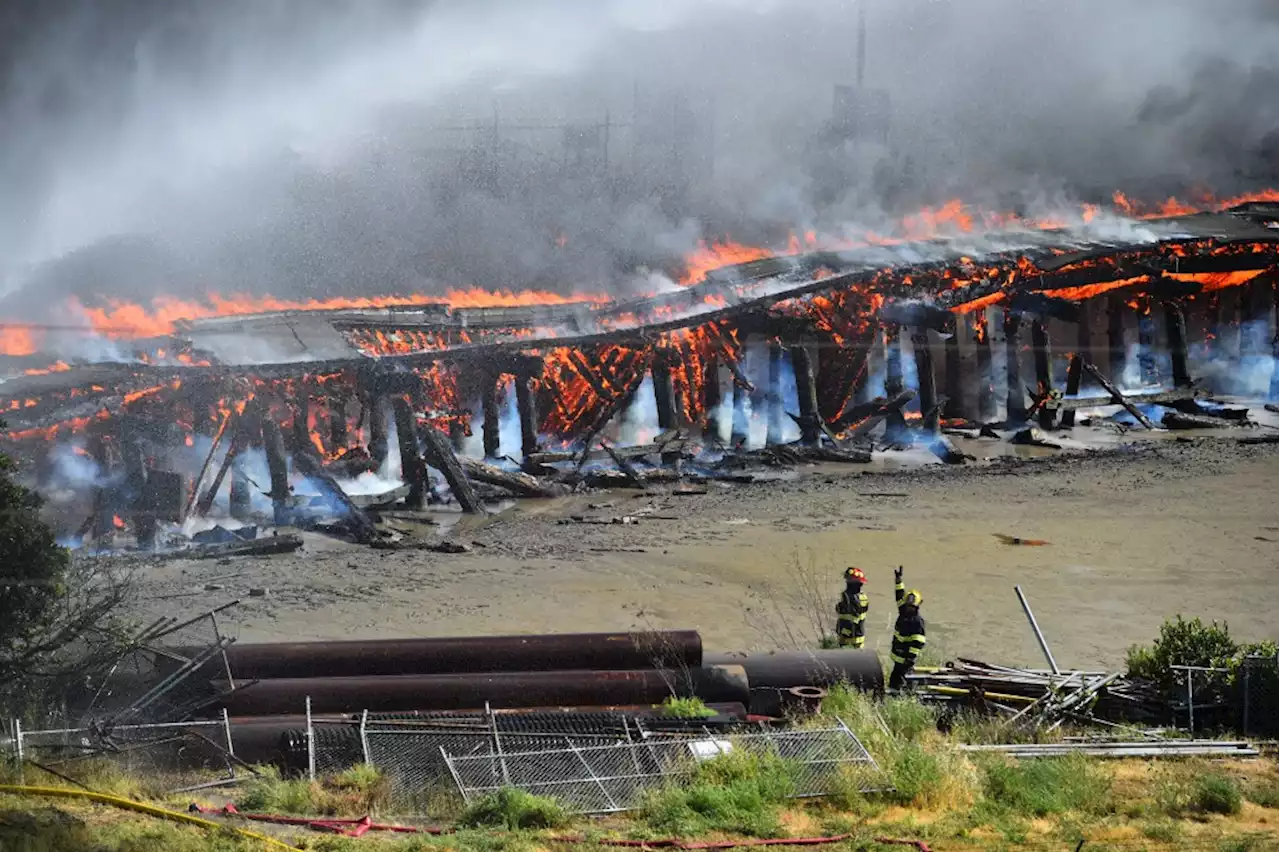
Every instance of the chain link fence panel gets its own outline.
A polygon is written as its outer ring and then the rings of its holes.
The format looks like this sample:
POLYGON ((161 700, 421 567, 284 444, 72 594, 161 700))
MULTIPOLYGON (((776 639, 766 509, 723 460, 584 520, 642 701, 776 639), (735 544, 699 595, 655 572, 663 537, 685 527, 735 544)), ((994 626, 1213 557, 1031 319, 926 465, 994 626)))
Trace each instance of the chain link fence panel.
POLYGON ((700 761, 736 751, 784 759, 792 770, 793 797, 821 796, 833 792, 841 768, 858 766, 874 771, 877 767, 863 745, 846 726, 836 728, 780 731, 687 738, 646 738, 637 742, 619 742, 607 745, 580 745, 566 741, 554 749, 520 752, 490 750, 486 753, 455 754, 445 751, 443 760, 463 800, 471 801, 504 787, 513 787, 555 799, 570 811, 581 813, 610 813, 638 808, 649 791, 690 778, 700 761))

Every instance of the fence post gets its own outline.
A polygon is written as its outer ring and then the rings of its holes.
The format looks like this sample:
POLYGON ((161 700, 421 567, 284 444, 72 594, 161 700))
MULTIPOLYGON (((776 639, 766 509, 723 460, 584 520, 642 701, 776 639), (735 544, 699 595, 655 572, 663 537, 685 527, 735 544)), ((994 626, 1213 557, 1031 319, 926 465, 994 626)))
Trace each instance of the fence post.
POLYGON ((1194 700, 1192 676, 1193 672, 1188 668, 1185 672, 1189 722, 1188 726, 1190 732, 1194 735, 1195 730, 1194 719, 1194 700))
POLYGON ((359 732, 364 764, 372 765, 367 735, 367 731, 368 709, 362 710, 359 732))
POLYGON ((306 728, 306 735, 308 759, 308 776, 310 781, 315 782, 315 741, 313 724, 312 720, 311 699, 309 695, 305 698, 306 728))
POLYGON ((225 706, 221 712, 225 735, 227 752, 230 757, 235 758, 233 739, 229 718, 229 714, 225 706))
POLYGON ((1249 734, 1249 709, 1251 701, 1250 678, 1253 657, 1246 656, 1243 661, 1242 665, 1244 678, 1242 701, 1242 734, 1247 737, 1249 734))
POLYGON ((14 718, 13 725, 19 783, 25 784, 25 777, 24 768, 25 762, 23 740, 23 735, 20 718, 14 718))

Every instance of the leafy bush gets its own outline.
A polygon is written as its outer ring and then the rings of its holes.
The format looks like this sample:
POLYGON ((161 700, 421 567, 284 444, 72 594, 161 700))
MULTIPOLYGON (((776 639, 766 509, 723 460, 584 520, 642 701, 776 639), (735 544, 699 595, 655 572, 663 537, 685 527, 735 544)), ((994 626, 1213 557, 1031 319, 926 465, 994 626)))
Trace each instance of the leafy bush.
POLYGON ((1199 778, 1196 783, 1190 809, 1195 812, 1231 815, 1239 813, 1242 808, 1242 796, 1240 788, 1235 780, 1222 775, 1210 774, 1199 778))
POLYGON ((778 758, 735 751, 700 763, 688 783, 664 788, 649 795, 643 805, 642 816, 656 831, 676 836, 695 836, 714 831, 761 837, 776 837, 782 832, 778 806, 795 790, 793 766, 778 758))
POLYGON ((905 743, 892 754, 888 768, 894 791, 888 795, 890 799, 904 805, 914 804, 922 805, 931 800, 944 784, 944 774, 941 762, 937 754, 926 750, 916 743, 905 743))
POLYGON ((466 806, 459 819, 459 824, 466 827, 493 827, 511 830, 553 828, 561 827, 569 822, 569 816, 559 803, 550 798, 539 796, 515 788, 504 788, 488 794, 466 806))
POLYGON ((1267 781, 1260 781, 1247 785, 1242 791, 1245 798, 1258 806, 1275 809, 1280 807, 1280 791, 1275 780, 1274 779, 1267 781))
POLYGON ((708 707, 702 699, 695 697, 681 697, 669 696, 663 701, 661 711, 662 717, 682 719, 703 719, 717 715, 715 711, 708 707))
POLYGON ((1071 811, 1104 812, 1110 808, 1111 780, 1095 764, 1080 755, 1061 758, 1048 758, 1015 762, 992 760, 983 765, 983 793, 990 802, 1018 813, 1038 817, 1071 811))
POLYGON ((1206 625, 1198 618, 1187 620, 1180 615, 1162 623, 1158 639, 1148 648, 1136 646, 1130 648, 1127 655, 1127 667, 1129 676, 1148 680, 1171 692, 1179 685, 1178 673, 1169 667, 1175 665, 1221 668, 1230 667, 1239 650, 1238 644, 1231 639, 1227 625, 1214 622, 1206 625))

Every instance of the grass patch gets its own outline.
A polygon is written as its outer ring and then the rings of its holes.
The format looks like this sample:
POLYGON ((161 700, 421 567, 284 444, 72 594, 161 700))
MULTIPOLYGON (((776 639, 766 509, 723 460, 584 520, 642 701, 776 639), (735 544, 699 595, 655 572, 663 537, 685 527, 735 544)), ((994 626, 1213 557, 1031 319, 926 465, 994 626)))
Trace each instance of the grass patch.
POLYGON ((1267 780, 1257 780, 1242 787, 1242 793, 1245 799, 1261 807, 1275 809, 1280 807, 1280 792, 1276 780, 1274 778, 1267 780))
POLYGON ((259 774, 243 784, 236 800, 238 809, 246 812, 277 813, 300 815, 318 815, 324 813, 317 801, 318 785, 314 785, 305 778, 289 779, 282 778, 278 769, 270 764, 256 767, 259 774))
POLYGON ((570 823, 569 815, 559 803, 552 799, 511 788, 503 788, 487 795, 469 804, 463 811, 458 821, 461 826, 471 828, 502 828, 513 831, 517 830, 557 828, 570 823))
POLYGON ((228 829, 214 831, 148 818, 133 818, 89 821, 58 808, 48 807, 31 810, 0 810, 0 848, 9 852, 70 852, 74 850, 91 850, 95 852, 152 852, 157 849, 166 852, 258 852, 264 848, 264 843, 237 835, 228 829))
POLYGON ((1060 758, 1045 758, 1021 761, 989 760, 983 764, 982 791, 989 802, 1014 813, 1034 817, 1041 817, 1074 811, 1105 813, 1111 811, 1111 779, 1094 763, 1080 755, 1060 758))
POLYGON ((1229 815, 1237 814, 1241 811, 1243 798, 1239 785, 1234 779, 1218 774, 1210 774, 1199 778, 1195 784, 1191 805, 1193 812, 1229 815))
POLYGON ((661 705, 661 715, 666 718, 687 719, 703 719, 712 717, 716 715, 716 711, 708 707, 702 699, 695 697, 684 697, 668 696, 661 705))
POLYGON ((909 696, 894 696, 886 699, 881 706, 882 716, 891 736, 910 742, 919 741, 924 734, 937 731, 937 716, 932 708, 909 696))
POLYGON ((685 837, 717 832, 760 837, 777 837, 783 833, 779 807, 795 789, 793 767, 781 759, 734 751, 700 763, 687 783, 668 787, 654 792, 644 801, 641 816, 650 828, 661 834, 685 837))

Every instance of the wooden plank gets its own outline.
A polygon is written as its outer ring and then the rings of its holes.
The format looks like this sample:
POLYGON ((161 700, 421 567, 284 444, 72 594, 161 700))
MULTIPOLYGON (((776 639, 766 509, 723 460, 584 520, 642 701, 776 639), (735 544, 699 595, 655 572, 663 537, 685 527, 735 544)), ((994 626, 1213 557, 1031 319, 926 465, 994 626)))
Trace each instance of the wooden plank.
POLYGON ((503 488, 518 496, 542 498, 560 496, 567 493, 567 489, 559 483, 543 480, 523 472, 505 470, 468 457, 459 457, 458 461, 468 477, 475 481, 503 488))
POLYGON ((1100 384, 1111 396, 1111 401, 1122 406, 1140 423, 1147 429, 1156 429, 1155 424, 1148 418, 1135 406, 1091 363, 1086 361, 1082 363, 1082 368, 1100 384))
POLYGON ((434 428, 427 428, 423 433, 425 457, 427 464, 442 472, 455 498, 464 512, 483 514, 484 508, 447 438, 434 428))

